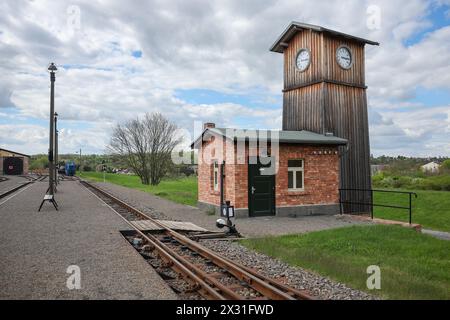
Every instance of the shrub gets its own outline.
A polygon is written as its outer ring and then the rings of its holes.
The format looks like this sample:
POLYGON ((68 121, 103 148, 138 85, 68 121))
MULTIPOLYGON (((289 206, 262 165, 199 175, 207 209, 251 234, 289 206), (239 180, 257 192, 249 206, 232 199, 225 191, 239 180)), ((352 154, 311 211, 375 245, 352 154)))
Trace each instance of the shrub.
POLYGON ((450 175, 443 175, 431 176, 424 178, 415 178, 408 176, 392 176, 382 177, 379 175, 373 176, 373 186, 379 188, 399 188, 412 189, 427 190, 446 191, 450 191, 450 175))
POLYGON ((441 168, 450 170, 450 159, 446 160, 442 163, 441 168))
POLYGON ((450 191, 450 175, 447 175, 443 176, 436 176, 428 178, 428 182, 432 190, 437 190, 450 191))
POLYGON ((379 185, 384 178, 384 177, 383 173, 378 173, 372 177, 372 183, 375 185, 379 185))

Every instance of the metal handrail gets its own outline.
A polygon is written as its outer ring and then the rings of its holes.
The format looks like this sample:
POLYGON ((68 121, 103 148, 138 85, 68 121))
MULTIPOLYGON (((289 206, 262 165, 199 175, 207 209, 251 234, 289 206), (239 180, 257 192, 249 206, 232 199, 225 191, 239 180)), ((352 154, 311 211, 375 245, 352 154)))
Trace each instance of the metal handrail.
POLYGON ((384 190, 378 189, 370 189, 348 188, 340 188, 339 192, 340 214, 343 214, 343 210, 342 205, 345 204, 368 205, 371 207, 371 219, 374 219, 374 212, 373 208, 377 206, 378 207, 382 207, 409 210, 409 224, 412 224, 412 195, 416 198, 418 197, 415 192, 401 191, 384 190), (374 192, 394 193, 401 194, 409 194, 409 207, 393 205, 375 204, 373 200, 373 196, 374 192), (351 191, 366 192, 370 192, 370 202, 343 201, 342 196, 342 191, 351 191))

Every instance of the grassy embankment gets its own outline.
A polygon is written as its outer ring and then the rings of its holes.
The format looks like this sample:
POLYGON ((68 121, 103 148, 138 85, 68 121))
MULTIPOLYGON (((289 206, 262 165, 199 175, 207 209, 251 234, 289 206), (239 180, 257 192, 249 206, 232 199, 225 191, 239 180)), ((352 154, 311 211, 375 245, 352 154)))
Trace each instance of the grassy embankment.
POLYGON ((450 260, 449 256, 450 248, 450 241, 439 240, 403 227, 376 225, 374 226, 356 226, 309 233, 302 235, 294 235, 243 240, 245 246, 281 260, 295 266, 299 266, 344 283, 356 289, 363 290, 387 299, 450 299, 450 260), (378 265, 381 270, 381 290, 368 290, 366 284, 368 276, 366 270, 369 265, 378 265))
MULTIPOLYGON (((413 208, 412 219, 413 223, 419 223, 425 228, 450 232, 450 192, 446 191, 438 191, 416 190, 418 197, 416 200, 413 196, 413 208)), ((374 192, 374 204, 383 204, 409 207, 409 196, 406 194, 382 193, 374 192)), ((375 207, 374 212, 374 216, 378 218, 388 219, 402 221, 408 221, 409 217, 409 213, 408 210, 395 209, 391 208, 375 207)))

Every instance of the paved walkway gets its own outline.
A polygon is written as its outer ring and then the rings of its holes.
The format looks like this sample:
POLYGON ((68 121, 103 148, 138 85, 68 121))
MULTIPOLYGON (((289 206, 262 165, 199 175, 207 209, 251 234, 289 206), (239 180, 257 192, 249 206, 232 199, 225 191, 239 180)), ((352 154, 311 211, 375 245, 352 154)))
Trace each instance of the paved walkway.
POLYGON ((427 234, 436 238, 444 240, 450 241, 450 233, 448 232, 438 231, 426 229, 422 229, 422 233, 427 234))
POLYGON ((128 225, 86 189, 77 182, 67 180, 59 185, 56 198, 61 209, 57 213, 48 202, 38 214, 37 209, 49 183, 38 182, 0 206, 0 299, 176 299, 176 296, 156 273, 120 235, 119 230, 128 229, 128 225), (65 284, 69 276, 66 272, 69 265, 78 265, 81 270, 81 290, 69 290, 65 284))
MULTIPOLYGON (((239 232, 246 237, 258 237, 272 235, 295 234, 360 224, 367 224, 367 222, 355 221, 349 221, 331 216, 307 216, 298 218, 272 217, 246 218, 235 219, 236 225, 239 232)), ((200 226, 213 231, 221 231, 214 225, 218 217, 207 215, 205 212, 193 207, 176 203, 145 192, 112 184, 98 182, 97 185, 109 191, 119 198, 135 206, 139 209, 162 213, 169 219, 192 222, 200 226)))

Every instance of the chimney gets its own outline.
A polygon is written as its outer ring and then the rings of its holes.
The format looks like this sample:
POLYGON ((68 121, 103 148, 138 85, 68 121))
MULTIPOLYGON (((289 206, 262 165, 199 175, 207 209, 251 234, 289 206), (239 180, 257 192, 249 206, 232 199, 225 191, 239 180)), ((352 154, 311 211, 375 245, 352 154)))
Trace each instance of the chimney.
POLYGON ((204 130, 208 128, 215 128, 215 123, 209 122, 206 123, 205 122, 203 126, 204 130))

